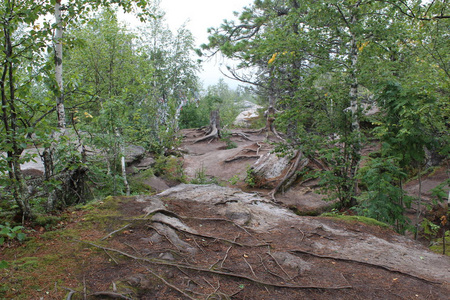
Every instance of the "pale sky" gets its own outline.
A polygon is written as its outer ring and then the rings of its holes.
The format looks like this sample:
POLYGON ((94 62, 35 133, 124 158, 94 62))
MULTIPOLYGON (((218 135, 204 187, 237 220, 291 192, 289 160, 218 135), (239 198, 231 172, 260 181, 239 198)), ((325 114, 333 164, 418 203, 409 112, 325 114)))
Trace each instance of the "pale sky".
MULTIPOLYGON (((191 31, 196 39, 196 46, 198 47, 202 44, 207 42, 208 33, 207 29, 211 27, 218 27, 222 24, 224 19, 234 19, 233 11, 241 12, 243 7, 252 4, 254 0, 161 0, 160 6, 162 10, 166 12, 166 20, 172 31, 176 31, 183 23, 186 23, 186 27, 191 31)), ((236 87, 238 82, 224 78, 223 76, 218 69, 223 62, 219 55, 203 66, 203 70, 199 75, 201 80, 205 86, 216 84, 220 77, 224 79, 230 87, 236 87)), ((226 71, 225 67, 221 68, 226 71)))

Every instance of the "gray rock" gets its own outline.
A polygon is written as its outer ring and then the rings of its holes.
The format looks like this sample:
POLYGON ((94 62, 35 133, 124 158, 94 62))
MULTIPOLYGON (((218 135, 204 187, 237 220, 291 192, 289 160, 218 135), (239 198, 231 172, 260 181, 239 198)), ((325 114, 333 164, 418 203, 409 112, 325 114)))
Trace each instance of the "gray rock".
POLYGON ((130 145, 125 148, 125 161, 127 165, 129 165, 134 162, 137 161, 141 160, 144 156, 145 154, 145 150, 143 147, 134 145, 130 145))

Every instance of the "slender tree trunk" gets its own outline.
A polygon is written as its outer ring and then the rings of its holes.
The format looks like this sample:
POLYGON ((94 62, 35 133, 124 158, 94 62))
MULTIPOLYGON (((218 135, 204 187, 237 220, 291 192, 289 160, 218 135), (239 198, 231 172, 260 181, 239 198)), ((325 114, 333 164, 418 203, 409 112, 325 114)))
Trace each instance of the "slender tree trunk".
MULTIPOLYGON (((352 122, 352 130, 355 140, 352 141, 352 152, 350 170, 350 178, 354 181, 353 194, 355 195, 358 191, 358 183, 355 179, 361 156, 361 138, 359 114, 360 112, 360 106, 358 96, 358 81, 357 72, 358 54, 357 40, 355 35, 352 31, 352 27, 356 25, 358 21, 358 19, 355 11, 354 10, 349 21, 351 35, 350 50, 350 80, 351 84, 349 93, 352 122)), ((356 199, 351 196, 350 203, 351 206, 356 205, 356 199)), ((355 4, 355 10, 358 9, 359 4, 355 4)))
MULTIPOLYGON (((66 126, 66 119, 64 105, 63 72, 63 61, 62 46, 63 28, 61 10, 61 0, 56 0, 54 14, 56 26, 54 41, 54 45, 55 53, 54 51, 55 69, 55 78, 57 86, 56 101, 57 125, 59 132, 53 132, 52 137, 53 141, 50 146, 51 147, 45 149, 43 157, 44 163, 45 178, 47 182, 54 175, 53 164, 56 145, 58 144, 61 134, 63 134, 66 126)), ((46 189, 48 193, 47 204, 47 210, 52 211, 55 207, 56 203, 58 199, 57 192, 54 188, 49 188, 47 185, 46 189)))
POLYGON ((55 4, 55 20, 56 24, 55 41, 55 78, 57 83, 58 89, 58 93, 56 97, 56 107, 58 123, 58 129, 64 129, 66 125, 65 117, 64 102, 63 76, 63 51, 62 47, 63 29, 62 19, 61 12, 61 0, 57 0, 55 4))
POLYGON ((15 91, 13 53, 13 48, 11 38, 11 30, 7 23, 3 29, 4 52, 6 57, 3 69, 0 85, 1 90, 2 112, 2 120, 4 124, 5 130, 6 141, 10 148, 7 152, 8 170, 8 175, 11 182, 13 196, 23 215, 23 219, 27 219, 32 217, 32 213, 27 196, 27 190, 20 167, 20 158, 24 148, 18 140, 21 137, 18 135, 17 116, 17 110, 15 100, 15 91), (7 86, 4 82, 8 82, 7 86))
POLYGON ((125 157, 125 148, 122 141, 120 139, 120 134, 118 129, 116 127, 115 133, 116 131, 116 136, 118 139, 119 140, 120 154, 121 160, 120 158, 121 164, 121 171, 124 184, 126 188, 126 195, 129 196, 130 194, 130 187, 127 178, 126 170, 125 157))

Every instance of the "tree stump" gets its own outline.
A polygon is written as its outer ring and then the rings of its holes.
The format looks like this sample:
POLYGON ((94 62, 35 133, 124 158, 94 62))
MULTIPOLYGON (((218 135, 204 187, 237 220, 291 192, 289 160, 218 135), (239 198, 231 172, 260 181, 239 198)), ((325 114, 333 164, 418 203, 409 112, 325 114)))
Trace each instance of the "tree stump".
POLYGON ((219 111, 218 109, 210 112, 210 124, 206 131, 205 136, 198 139, 193 142, 194 143, 195 143, 208 140, 211 141, 215 139, 219 139, 221 137, 220 132, 221 131, 220 126, 220 118, 219 111))

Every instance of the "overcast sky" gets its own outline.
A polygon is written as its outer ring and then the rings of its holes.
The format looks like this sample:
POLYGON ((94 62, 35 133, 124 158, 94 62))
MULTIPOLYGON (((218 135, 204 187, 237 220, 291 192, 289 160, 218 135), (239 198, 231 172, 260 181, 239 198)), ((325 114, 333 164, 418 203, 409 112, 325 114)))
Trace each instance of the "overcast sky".
MULTIPOLYGON (((172 31, 176 31, 182 24, 186 23, 187 27, 193 34, 196 39, 196 48, 207 41, 207 29, 211 27, 217 27, 222 23, 224 19, 234 19, 233 11, 241 12, 243 7, 251 4, 254 0, 161 0, 160 6, 162 10, 166 12, 166 20, 172 31)), ((204 70, 201 72, 200 77, 205 86, 216 84, 219 79, 224 77, 219 70, 220 64, 222 61, 220 57, 216 57, 204 65, 204 70)), ((225 79, 228 85, 235 87, 238 83, 235 81, 225 79)))

